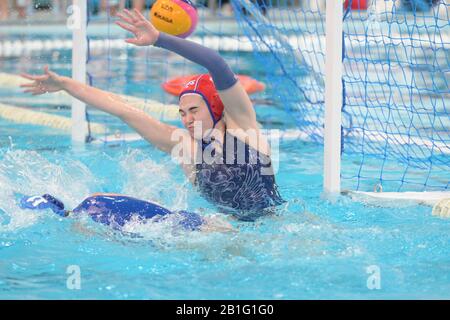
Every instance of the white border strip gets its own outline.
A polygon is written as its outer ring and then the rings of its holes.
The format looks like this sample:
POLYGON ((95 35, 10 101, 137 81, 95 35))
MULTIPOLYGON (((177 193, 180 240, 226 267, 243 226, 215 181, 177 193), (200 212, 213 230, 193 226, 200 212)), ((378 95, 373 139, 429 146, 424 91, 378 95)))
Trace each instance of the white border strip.
MULTIPOLYGON (((298 140, 305 140, 309 137, 308 133, 302 131, 297 129, 290 129, 281 131, 277 129, 270 129, 266 130, 262 130, 262 133, 269 138, 274 139, 278 139, 283 141, 298 140)), ((144 140, 139 134, 135 133, 125 133, 117 132, 115 134, 97 137, 93 137, 96 139, 91 143, 98 144, 108 144, 125 143, 144 140)))
POLYGON ((351 191, 343 191, 342 194, 350 196, 353 200, 364 203, 384 207, 399 207, 412 204, 414 205, 421 204, 431 206, 433 206, 443 199, 450 199, 450 191, 416 192, 373 192, 351 191))
MULTIPOLYGON (((410 39, 405 39, 401 34, 395 35, 374 35, 368 40, 364 37, 360 35, 351 35, 347 37, 347 41, 351 41, 349 46, 358 52, 357 48, 370 46, 377 47, 389 45, 395 46, 410 47, 416 46, 420 41, 421 47, 440 48, 446 49, 450 48, 450 35, 442 33, 432 38, 426 34, 420 34, 414 35, 414 41, 410 39)), ((68 39, 47 39, 45 40, 10 40, 0 41, 0 56, 19 56, 28 52, 37 52, 68 49, 73 49, 73 41, 68 39)), ((189 40, 199 43, 201 43, 210 48, 216 50, 234 52, 253 52, 255 49, 252 44, 246 36, 233 37, 229 36, 211 36, 199 37, 193 36, 189 40)), ((286 37, 284 37, 293 48, 300 48, 304 54, 314 54, 323 55, 323 50, 325 42, 325 36, 321 35, 308 35, 303 34, 286 37)), ((132 48, 139 50, 123 41, 123 39, 105 39, 101 40, 90 40, 90 49, 104 49, 108 48, 117 49, 132 48)), ((267 37, 266 41, 273 44, 277 44, 277 39, 272 37, 267 37)), ((267 46, 261 46, 257 49, 262 52, 268 52, 267 46)))

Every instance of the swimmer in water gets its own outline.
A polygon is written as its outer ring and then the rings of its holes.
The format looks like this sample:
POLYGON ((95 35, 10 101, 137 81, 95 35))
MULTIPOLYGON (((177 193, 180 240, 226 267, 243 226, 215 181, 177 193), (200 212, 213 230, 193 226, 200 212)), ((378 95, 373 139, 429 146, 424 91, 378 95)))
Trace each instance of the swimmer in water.
POLYGON ((234 231, 233 227, 226 221, 216 216, 201 216, 195 213, 183 210, 177 211, 171 211, 155 203, 117 194, 102 194, 98 193, 91 196, 82 201, 74 210, 67 210, 63 202, 48 194, 40 196, 25 196, 21 198, 20 205, 21 209, 42 210, 50 209, 56 214, 62 217, 67 217, 77 215, 84 213, 88 214, 93 221, 113 227, 115 229, 120 230, 127 223, 133 221, 138 221, 142 222, 151 221, 156 223, 164 221, 171 217, 176 217, 175 221, 177 226, 187 231, 223 232, 234 231))
POLYGON ((273 208, 285 202, 278 192, 271 161, 269 144, 260 130, 251 100, 240 82, 222 57, 215 51, 188 40, 172 36, 159 31, 137 10, 131 11, 125 10, 117 15, 121 20, 116 22, 118 26, 132 33, 134 37, 124 41, 137 46, 154 46, 166 49, 206 68, 210 73, 196 76, 186 83, 179 97, 179 113, 185 130, 160 122, 144 112, 132 106, 115 94, 98 89, 57 74, 45 67, 43 75, 21 75, 33 82, 23 85, 25 91, 36 95, 64 90, 72 96, 93 107, 118 117, 150 143, 170 155, 174 148, 181 148, 182 159, 180 163, 187 177, 198 189, 203 196, 224 212, 232 214, 239 219, 251 221, 260 216, 273 213, 273 208))

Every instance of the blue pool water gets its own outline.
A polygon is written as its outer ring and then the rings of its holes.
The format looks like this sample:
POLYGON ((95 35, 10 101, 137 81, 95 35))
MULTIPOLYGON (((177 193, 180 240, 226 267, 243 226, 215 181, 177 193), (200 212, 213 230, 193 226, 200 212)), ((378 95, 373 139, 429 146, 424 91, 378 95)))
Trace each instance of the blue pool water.
POLYGON ((155 200, 171 208, 185 208, 205 214, 215 213, 214 208, 200 197, 185 180, 180 170, 172 164, 170 158, 142 143, 118 147, 88 147, 82 151, 65 146, 64 137, 52 137, 58 149, 29 150, 18 145, 12 148, 4 146, 0 154, 0 298, 96 298, 178 299, 235 298, 241 299, 356 298, 450 298, 449 221, 432 217, 428 207, 410 206, 399 208, 385 208, 365 206, 342 196, 334 204, 321 199, 321 150, 315 146, 294 142, 282 144, 280 170, 277 177, 281 193, 289 202, 276 217, 264 218, 255 223, 231 221, 238 232, 225 234, 215 233, 208 234, 175 232, 167 226, 132 223, 125 230, 138 234, 138 238, 97 225, 85 217, 76 220, 60 218, 48 212, 42 213, 19 210, 12 193, 40 194, 46 192, 57 195, 71 208, 91 193, 101 191, 126 193, 140 198, 155 200), (82 290, 68 290, 66 268, 71 265, 79 265, 82 277, 82 290), (366 267, 377 265, 381 272, 381 290, 368 290, 366 267))
MULTIPOLYGON (((322 146, 298 141, 282 141, 280 145, 280 163, 277 178, 281 194, 288 201, 275 216, 261 219, 254 223, 235 221, 220 213, 196 192, 170 158, 144 142, 115 145, 88 145, 83 148, 72 147, 67 132, 37 126, 19 125, 0 119, 0 298, 15 299, 226 299, 230 299, 401 298, 450 298, 450 221, 433 217, 430 207, 400 204, 394 208, 361 204, 343 196, 330 203, 322 198, 322 146), (62 219, 49 212, 38 213, 19 209, 14 194, 54 194, 72 208, 93 192, 115 192, 155 201, 174 209, 187 209, 206 215, 217 214, 230 221, 237 231, 232 233, 216 233, 182 232, 167 225, 133 222, 126 226, 126 233, 121 233, 96 224, 83 216, 77 219, 62 219), (81 290, 72 290, 67 287, 68 266, 79 266, 81 273, 81 290), (379 268, 381 289, 370 289, 368 269, 372 266, 379 268)), ((37 71, 44 63, 51 63, 56 71, 67 74, 71 67, 67 52, 57 56, 42 53, 39 57, 10 58, 1 60, 3 72, 37 71)), ((118 80, 100 79, 98 85, 143 97, 163 95, 158 86, 160 79, 156 78, 144 85, 134 76, 139 68, 118 80)), ((279 122, 281 109, 264 102, 272 93, 256 96, 259 101, 257 109, 259 119, 269 128, 289 128, 293 124, 279 122)), ((68 109, 45 105, 33 105, 31 98, 28 106, 45 112, 67 115, 68 109)), ((19 93, 4 89, 0 94, 3 101, 19 93)), ((258 66, 250 63, 238 71, 258 70, 258 66)), ((103 115, 92 112, 93 120, 104 121, 103 115)), ((119 130, 128 130, 119 123, 112 122, 119 130)), ((120 69, 120 63, 110 67, 120 69)))

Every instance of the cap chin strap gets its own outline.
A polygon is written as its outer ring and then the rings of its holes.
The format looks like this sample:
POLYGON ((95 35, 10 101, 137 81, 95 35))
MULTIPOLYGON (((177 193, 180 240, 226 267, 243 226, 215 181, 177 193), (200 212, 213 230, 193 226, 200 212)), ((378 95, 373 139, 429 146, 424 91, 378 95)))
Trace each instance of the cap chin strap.
MULTIPOLYGON (((218 120, 214 122, 213 127, 209 130, 211 130, 209 135, 203 138, 202 137, 202 142, 206 142, 204 140, 209 138, 212 132, 212 129, 214 129, 217 123, 223 118, 223 113, 222 115, 218 120)), ((221 144, 222 148, 223 148, 223 146, 224 140, 223 143, 220 143, 219 141, 213 140, 221 144)), ((211 138, 209 143, 213 142, 211 138)), ((226 131, 226 128, 225 129, 226 131)))
POLYGON ((213 117, 213 127, 211 128, 215 128, 216 124, 223 118, 223 113, 220 118, 217 120, 216 121, 213 117))

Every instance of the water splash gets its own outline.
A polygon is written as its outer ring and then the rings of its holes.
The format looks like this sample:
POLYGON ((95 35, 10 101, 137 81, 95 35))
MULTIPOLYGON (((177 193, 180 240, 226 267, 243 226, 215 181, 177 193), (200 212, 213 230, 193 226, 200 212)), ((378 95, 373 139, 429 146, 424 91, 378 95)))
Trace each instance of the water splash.
POLYGON ((8 150, 4 154, 0 161, 0 202, 2 211, 4 212, 2 221, 1 231, 13 231, 33 225, 38 220, 39 214, 28 210, 22 210, 17 206, 18 194, 29 195, 38 195, 46 193, 53 194, 62 200, 69 207, 75 206, 84 196, 88 195, 93 184, 95 185, 95 177, 83 163, 77 160, 67 160, 68 157, 62 154, 51 155, 50 159, 47 158, 35 151, 17 150, 8 150))
POLYGON ((170 168, 174 167, 173 163, 168 159, 160 159, 156 162, 142 150, 132 149, 122 156, 119 162, 124 175, 126 176, 126 181, 123 190, 124 193, 138 198, 160 203, 165 207, 175 210, 187 209, 187 198, 189 191, 189 185, 183 176, 178 182, 173 175, 170 168))

